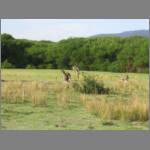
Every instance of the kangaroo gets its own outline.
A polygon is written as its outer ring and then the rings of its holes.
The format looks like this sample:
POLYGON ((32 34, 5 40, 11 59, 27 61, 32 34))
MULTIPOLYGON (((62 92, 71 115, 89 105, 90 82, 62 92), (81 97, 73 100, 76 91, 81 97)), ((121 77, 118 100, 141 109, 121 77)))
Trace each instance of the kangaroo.
POLYGON ((76 65, 72 67, 72 69, 76 74, 78 79, 79 79, 80 71, 79 69, 76 65))
POLYGON ((70 82, 71 78, 71 76, 69 72, 64 72, 66 71, 62 70, 63 76, 64 74, 64 79, 66 82, 70 82))
POLYGON ((129 80, 129 76, 127 75, 121 79, 123 80, 121 81, 128 81, 129 80))

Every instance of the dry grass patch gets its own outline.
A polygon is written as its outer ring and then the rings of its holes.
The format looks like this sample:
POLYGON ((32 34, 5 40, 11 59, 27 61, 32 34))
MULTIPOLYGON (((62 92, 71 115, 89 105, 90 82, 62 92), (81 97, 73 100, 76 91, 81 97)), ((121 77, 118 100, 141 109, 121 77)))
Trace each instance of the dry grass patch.
POLYGON ((97 100, 93 98, 94 99, 88 99, 84 94, 82 97, 81 95, 81 100, 85 106, 88 111, 97 116, 101 118, 101 119, 112 120, 117 120, 134 121, 147 121, 149 117, 148 114, 148 100, 141 100, 136 97, 131 97, 133 98, 127 101, 118 100, 114 101, 110 101, 102 99, 99 99, 97 100))
POLYGON ((47 104, 48 88, 48 86, 41 82, 33 81, 29 82, 15 81, 10 81, 3 83, 2 88, 2 101, 3 101, 7 103, 16 103, 33 102, 31 103, 35 106, 42 106, 47 104))
POLYGON ((134 92, 139 92, 144 91, 142 92, 148 93, 148 86, 146 87, 145 85, 138 82, 136 81, 138 80, 134 80, 124 81, 119 80, 113 83, 113 88, 118 91, 120 92, 124 92, 122 91, 127 92, 133 93, 134 92))
POLYGON ((62 92, 57 94, 57 103, 58 105, 63 107, 67 106, 71 99, 71 98, 70 94, 64 91, 62 91, 62 92))

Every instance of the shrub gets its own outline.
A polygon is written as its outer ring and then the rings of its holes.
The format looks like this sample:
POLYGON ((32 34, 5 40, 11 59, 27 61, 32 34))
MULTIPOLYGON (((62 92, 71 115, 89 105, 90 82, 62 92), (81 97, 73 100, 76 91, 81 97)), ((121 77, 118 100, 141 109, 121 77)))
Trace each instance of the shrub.
POLYGON ((53 68, 52 64, 47 64, 46 67, 46 69, 52 69, 53 68))
POLYGON ((10 62, 8 62, 7 58, 2 64, 2 68, 14 68, 14 64, 13 66, 10 62))
POLYGON ((40 66, 39 64, 37 68, 40 69, 52 69, 52 65, 50 64, 40 64, 40 66))
POLYGON ((105 88, 104 85, 105 84, 101 81, 97 81, 94 77, 90 76, 84 76, 84 78, 82 82, 74 82, 73 84, 73 88, 78 91, 82 93, 93 94, 108 94, 110 90, 108 89, 110 88, 105 88))
POLYGON ((45 65, 43 64, 41 64, 36 67, 39 69, 45 69, 45 65))
POLYGON ((26 67, 26 69, 35 69, 36 67, 31 64, 28 64, 26 67))

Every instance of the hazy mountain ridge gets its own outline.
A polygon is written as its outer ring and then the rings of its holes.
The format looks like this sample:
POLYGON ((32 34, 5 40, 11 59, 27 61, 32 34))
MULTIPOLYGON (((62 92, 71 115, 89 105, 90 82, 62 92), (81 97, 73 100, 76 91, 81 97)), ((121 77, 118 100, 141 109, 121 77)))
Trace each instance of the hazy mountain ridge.
POLYGON ((98 34, 91 37, 94 37, 107 36, 118 36, 122 37, 135 36, 143 36, 148 37, 149 35, 149 30, 136 30, 132 31, 127 31, 119 33, 115 33, 105 34, 98 34))

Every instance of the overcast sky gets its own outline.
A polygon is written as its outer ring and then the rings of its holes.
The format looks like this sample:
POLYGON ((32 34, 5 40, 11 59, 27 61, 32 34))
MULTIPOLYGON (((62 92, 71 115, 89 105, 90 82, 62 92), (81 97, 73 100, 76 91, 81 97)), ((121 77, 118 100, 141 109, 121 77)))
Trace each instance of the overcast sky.
POLYGON ((1 24, 1 32, 4 33, 8 33, 12 35, 16 38, 22 38, 34 40, 45 40, 58 41, 65 38, 72 37, 86 37, 97 34, 112 33, 118 33, 120 32, 134 30, 149 29, 149 20, 147 19, 2 19, 1 24))

